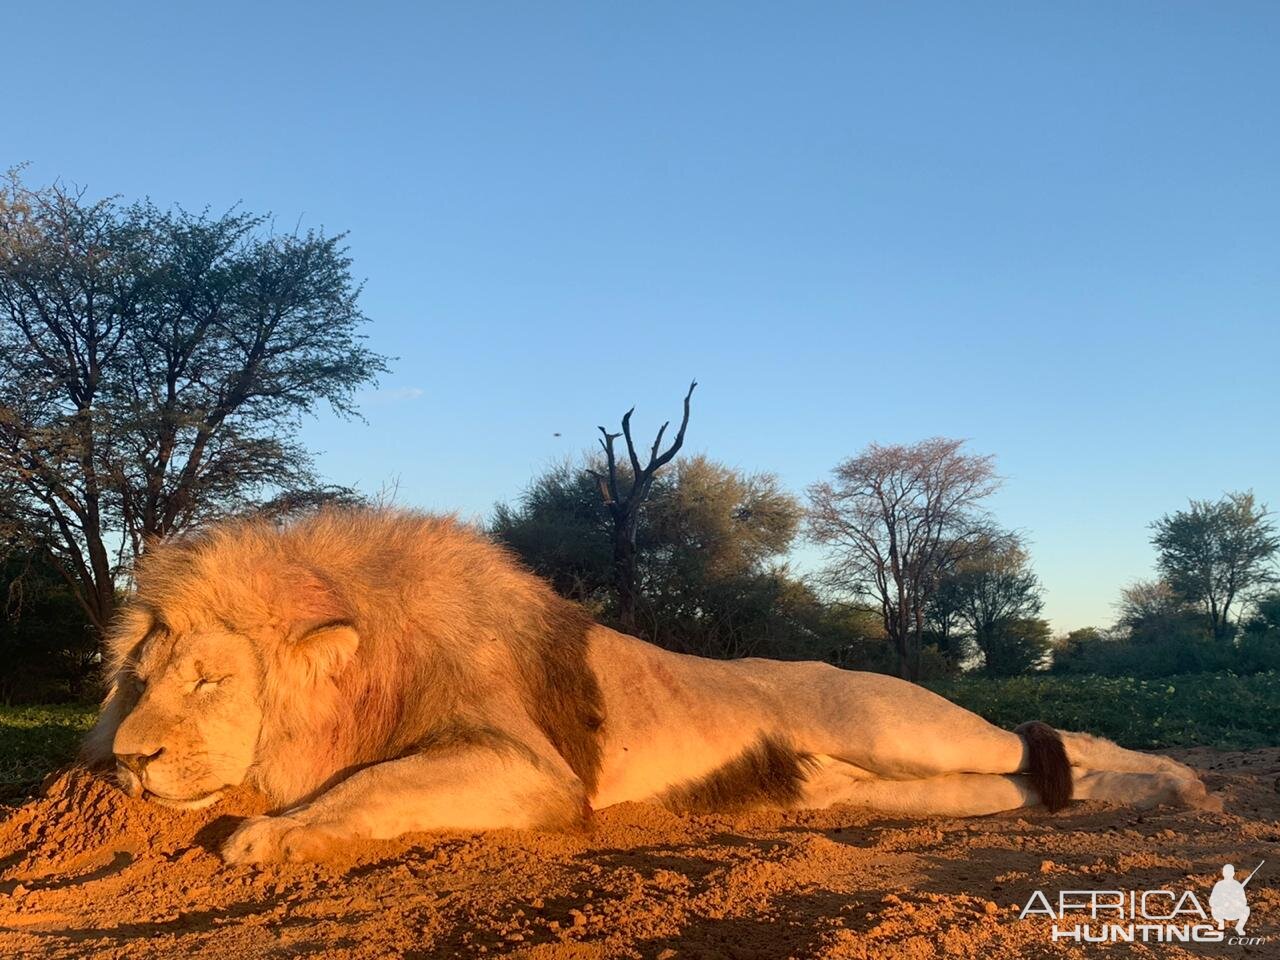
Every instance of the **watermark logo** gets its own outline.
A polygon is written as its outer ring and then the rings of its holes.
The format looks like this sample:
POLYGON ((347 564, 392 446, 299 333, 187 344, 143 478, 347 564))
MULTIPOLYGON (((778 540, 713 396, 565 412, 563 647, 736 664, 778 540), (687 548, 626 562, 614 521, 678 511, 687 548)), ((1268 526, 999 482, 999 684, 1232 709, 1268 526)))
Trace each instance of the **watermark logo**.
POLYGON ((1207 912, 1193 890, 1060 890, 1054 899, 1041 890, 1033 891, 1020 914, 1020 920, 1040 915, 1052 920, 1051 936, 1054 941, 1073 941, 1079 943, 1223 943, 1234 945, 1256 945, 1268 942, 1270 938, 1246 934, 1246 925, 1251 915, 1246 888, 1261 867, 1260 863, 1242 881, 1237 879, 1234 864, 1225 865, 1209 896, 1207 912))
POLYGON ((1222 869, 1222 879, 1216 883, 1209 898, 1210 910, 1213 918, 1222 929, 1228 921, 1234 923, 1237 934, 1243 936, 1245 932, 1245 924, 1250 914, 1245 888, 1262 863, 1242 882, 1236 880, 1234 865, 1226 864, 1222 869))

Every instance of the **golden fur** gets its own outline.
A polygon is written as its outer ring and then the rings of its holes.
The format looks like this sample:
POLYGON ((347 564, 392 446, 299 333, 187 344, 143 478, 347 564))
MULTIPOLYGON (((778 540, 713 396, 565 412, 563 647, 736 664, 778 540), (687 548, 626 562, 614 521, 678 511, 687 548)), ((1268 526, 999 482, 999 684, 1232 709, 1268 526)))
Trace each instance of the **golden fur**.
POLYGON ((216 623, 250 640, 262 666, 262 725, 249 781, 281 807, 301 801, 361 765, 401 755, 432 738, 472 708, 481 671, 498 671, 516 683, 533 719, 589 790, 594 788, 599 766, 600 693, 584 658, 589 617, 515 562, 501 547, 451 518, 387 510, 328 510, 283 527, 262 519, 230 523, 150 548, 137 569, 138 592, 118 618, 108 640, 111 691, 101 719, 85 746, 89 760, 110 760, 116 728, 135 703, 125 677, 134 669, 140 645, 159 623, 176 635, 196 633, 216 623), (313 683, 287 654, 300 633, 328 624, 349 624, 359 636, 358 649, 343 670, 313 683))

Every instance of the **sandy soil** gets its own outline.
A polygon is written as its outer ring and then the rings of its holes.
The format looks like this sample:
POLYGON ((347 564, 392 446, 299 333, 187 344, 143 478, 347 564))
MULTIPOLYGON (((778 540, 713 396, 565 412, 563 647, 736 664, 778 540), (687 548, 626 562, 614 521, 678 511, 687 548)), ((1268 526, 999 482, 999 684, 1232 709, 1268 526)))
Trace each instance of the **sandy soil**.
POLYGON ((1138 956, 1280 956, 1280 748, 1240 753, 1191 750, 1173 754, 1205 770, 1211 789, 1222 792, 1228 812, 1133 811, 1081 803, 1056 816, 1034 811, 972 820, 893 821, 850 810, 679 818, 656 807, 628 804, 598 813, 591 831, 581 834, 422 835, 365 847, 343 863, 230 869, 215 856, 218 843, 257 804, 251 796, 232 797, 210 811, 180 814, 130 800, 104 782, 75 773, 53 781, 45 797, 12 811, 0 826, 0 957, 393 957, 504 956, 532 958, 860 958, 1138 956), (1271 938, 1261 945, 1079 947, 1050 941, 1048 921, 1017 918, 1032 889, 1190 888, 1204 903, 1224 861, 1251 866, 1269 860, 1248 889, 1253 912, 1248 933, 1271 938))

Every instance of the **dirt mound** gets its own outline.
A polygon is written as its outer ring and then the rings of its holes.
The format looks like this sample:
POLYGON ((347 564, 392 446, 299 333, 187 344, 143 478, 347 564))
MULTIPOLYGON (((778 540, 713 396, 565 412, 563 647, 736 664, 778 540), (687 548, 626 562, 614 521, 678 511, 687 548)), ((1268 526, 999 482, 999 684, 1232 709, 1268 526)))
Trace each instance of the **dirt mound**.
MULTIPOLYGON (((510 956, 539 960, 816 957, 915 960, 937 956, 987 958, 1083 956, 1091 949, 1052 941, 1045 921, 1017 919, 1033 889, 1188 887, 1205 897, 1223 862, 1257 863, 1280 842, 1280 749, 1243 753, 1185 752, 1179 758, 1207 770, 1211 788, 1224 792, 1228 812, 1132 811, 1081 803, 1058 815, 1030 812, 971 820, 891 821, 851 809, 679 817, 653 805, 625 804, 599 812, 587 832, 420 835, 363 847, 346 861, 265 868, 225 866, 215 852, 242 816, 262 811, 261 801, 250 794, 233 795, 208 810, 181 813, 134 800, 80 770, 51 783, 44 797, 12 811, 0 825, 0 957, 393 957, 510 956)), ((1280 897, 1265 868, 1249 887, 1252 932, 1273 938, 1252 955, 1280 954, 1280 897)), ((1203 947, 1162 944, 1133 950, 1152 957, 1203 957, 1203 947)))
POLYGON ((0 824, 0 863, 5 867, 3 876, 14 874, 32 878, 51 873, 75 872, 84 860, 131 858, 145 851, 162 857, 191 847, 203 828, 218 820, 231 826, 234 818, 263 810, 261 799, 246 791, 227 799, 206 811, 183 814, 127 796, 109 782, 77 767, 53 777, 43 788, 41 798, 25 805, 0 824))

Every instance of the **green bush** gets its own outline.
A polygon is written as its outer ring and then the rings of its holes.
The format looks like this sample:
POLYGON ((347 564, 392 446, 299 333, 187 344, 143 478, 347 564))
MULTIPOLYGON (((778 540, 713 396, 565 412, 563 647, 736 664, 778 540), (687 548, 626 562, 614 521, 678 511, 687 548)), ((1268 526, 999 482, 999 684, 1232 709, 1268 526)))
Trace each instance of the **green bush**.
POLYGON ((0 567, 0 704, 41 703, 84 700, 94 696, 93 679, 97 669, 97 641, 82 608, 62 578, 41 558, 10 551, 0 567))
POLYGON ((1151 679, 1125 677, 1040 675, 1000 679, 962 677, 929 683, 928 687, 1003 727, 1010 729, 1023 721, 1037 719, 1063 729, 1087 732, 1110 738, 1129 748, 1151 748, 1201 745, 1227 749, 1246 749, 1280 744, 1280 674, 1271 672, 1245 676, 1223 673, 1190 674, 1151 679))
POLYGON ((1252 660, 1246 661, 1234 646, 1199 636, 1184 636, 1161 643, 1140 643, 1104 638, 1073 642, 1060 648, 1055 653, 1052 669, 1054 673, 1078 675, 1103 675, 1111 677, 1130 677, 1165 678, 1180 675, 1222 672, 1245 673, 1257 672, 1252 660))

